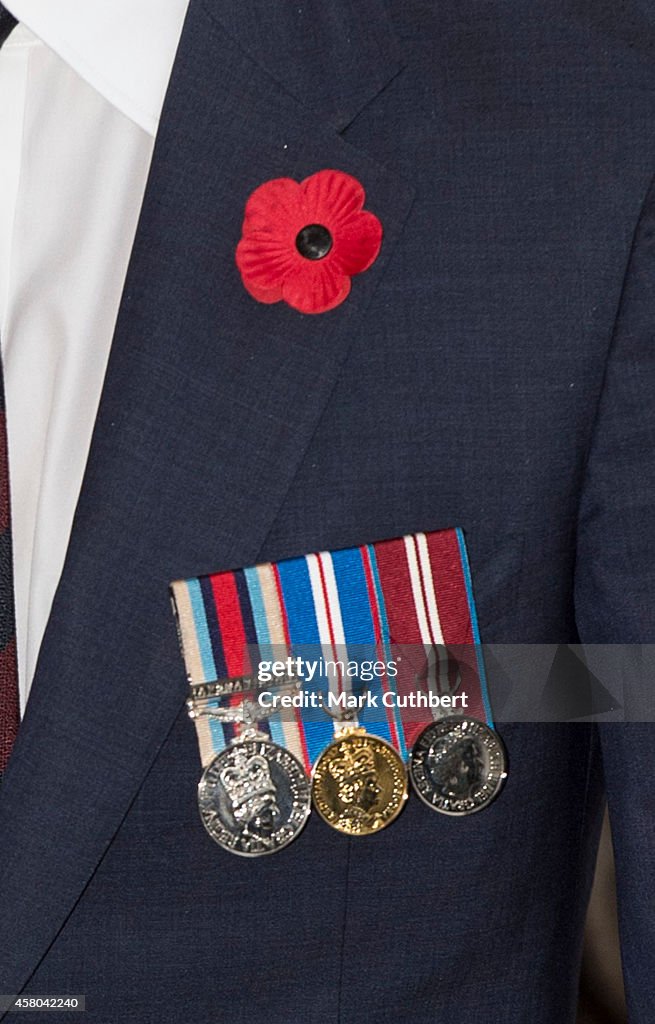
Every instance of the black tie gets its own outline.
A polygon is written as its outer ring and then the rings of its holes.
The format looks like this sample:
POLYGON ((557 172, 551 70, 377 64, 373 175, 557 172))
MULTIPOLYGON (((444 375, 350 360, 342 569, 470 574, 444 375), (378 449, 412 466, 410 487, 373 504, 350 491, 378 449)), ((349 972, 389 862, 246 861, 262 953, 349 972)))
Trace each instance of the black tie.
MULTIPOLYGON (((9 482, 4 395, 1 360, 0 361, 0 779, 8 761, 18 729, 19 719, 18 676, 17 672, 13 580, 12 552, 10 520, 9 482)), ((0 4, 0 47, 16 24, 16 19, 0 4)))

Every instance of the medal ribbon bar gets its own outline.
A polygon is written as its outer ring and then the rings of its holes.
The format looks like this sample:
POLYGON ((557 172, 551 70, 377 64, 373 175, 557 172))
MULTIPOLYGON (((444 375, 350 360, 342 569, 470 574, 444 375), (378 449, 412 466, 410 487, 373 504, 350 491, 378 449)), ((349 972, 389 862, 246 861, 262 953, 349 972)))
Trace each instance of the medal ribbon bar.
MULTIPOLYGON (((238 705, 249 694, 281 686, 281 680, 259 681, 259 663, 298 657, 339 661, 346 653, 361 661, 363 652, 385 664, 395 662, 396 675, 382 673, 364 684, 377 706, 359 709, 354 722, 394 746, 404 759, 422 728, 445 713, 427 708, 409 713, 396 704, 418 690, 439 692, 457 687, 467 692, 466 714, 492 725, 464 535, 458 528, 428 533, 419 533, 359 547, 321 553, 173 582, 171 588, 184 660, 192 694, 202 698, 208 708, 238 705), (386 708, 381 697, 393 692, 399 699, 386 708), (457 660, 449 656, 449 649, 457 649, 457 660)), ((310 714, 297 709, 259 719, 258 728, 300 760, 308 773, 340 725, 321 711, 310 714)), ((203 713, 195 718, 203 767, 240 733, 239 721, 221 721, 203 713)), ((348 691, 363 683, 342 676, 332 687, 348 691)), ((304 689, 316 689, 316 679, 304 689)))

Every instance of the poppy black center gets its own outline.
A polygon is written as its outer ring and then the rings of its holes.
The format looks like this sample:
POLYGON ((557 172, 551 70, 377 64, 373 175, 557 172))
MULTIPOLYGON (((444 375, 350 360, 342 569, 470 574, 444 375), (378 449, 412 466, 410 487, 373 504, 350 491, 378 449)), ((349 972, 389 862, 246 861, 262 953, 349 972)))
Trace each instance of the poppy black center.
POLYGON ((333 242, 331 234, 325 226, 318 224, 311 224, 302 228, 296 237, 295 243, 297 249, 302 256, 310 260, 319 260, 324 258, 330 252, 333 242))

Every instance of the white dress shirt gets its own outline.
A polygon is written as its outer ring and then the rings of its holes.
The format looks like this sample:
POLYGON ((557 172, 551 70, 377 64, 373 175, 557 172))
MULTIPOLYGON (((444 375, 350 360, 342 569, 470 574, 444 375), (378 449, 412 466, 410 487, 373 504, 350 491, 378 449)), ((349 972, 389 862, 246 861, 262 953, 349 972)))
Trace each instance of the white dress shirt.
POLYGON ((21 705, 24 709, 54 595, 61 574, 88 453, 122 289, 144 191, 161 108, 188 0, 116 0, 100 5, 80 0, 10 0, 4 4, 21 21, 0 50, 0 334, 4 367, 10 468, 19 674, 21 705))

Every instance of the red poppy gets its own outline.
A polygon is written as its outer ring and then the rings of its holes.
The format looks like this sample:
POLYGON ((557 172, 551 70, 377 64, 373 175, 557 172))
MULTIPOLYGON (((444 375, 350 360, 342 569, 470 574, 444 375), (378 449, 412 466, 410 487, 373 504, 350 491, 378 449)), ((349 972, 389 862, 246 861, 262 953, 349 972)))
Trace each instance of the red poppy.
POLYGON ((237 247, 236 260, 245 288, 259 302, 274 303, 282 300, 302 313, 323 313, 338 306, 349 294, 352 276, 369 269, 379 253, 382 237, 382 226, 376 215, 364 210, 365 190, 353 176, 334 170, 321 170, 299 183, 289 178, 274 179, 258 187, 247 201, 241 239, 237 247))

